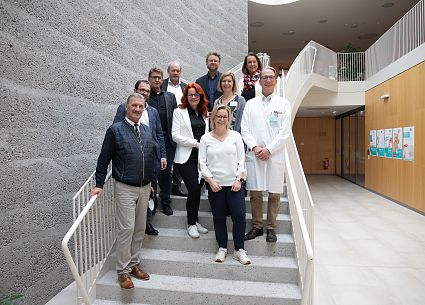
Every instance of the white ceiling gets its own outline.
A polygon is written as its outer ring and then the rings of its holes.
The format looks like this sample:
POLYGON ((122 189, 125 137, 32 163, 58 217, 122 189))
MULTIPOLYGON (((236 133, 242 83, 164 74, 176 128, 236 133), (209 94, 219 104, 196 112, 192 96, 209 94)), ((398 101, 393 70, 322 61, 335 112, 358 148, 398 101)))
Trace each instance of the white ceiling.
POLYGON ((279 65, 283 68, 288 68, 300 51, 308 41, 313 40, 335 51, 342 50, 349 42, 360 51, 364 51, 420 0, 298 0, 300 1, 282 5, 264 5, 248 1, 248 45, 250 50, 257 52, 267 52, 271 57, 271 64, 279 65), (359 35, 376 34, 372 39, 359 39, 359 35), (258 27, 251 25, 259 22, 265 25, 258 27), (294 30, 293 35, 283 35, 282 33, 290 34, 294 30))

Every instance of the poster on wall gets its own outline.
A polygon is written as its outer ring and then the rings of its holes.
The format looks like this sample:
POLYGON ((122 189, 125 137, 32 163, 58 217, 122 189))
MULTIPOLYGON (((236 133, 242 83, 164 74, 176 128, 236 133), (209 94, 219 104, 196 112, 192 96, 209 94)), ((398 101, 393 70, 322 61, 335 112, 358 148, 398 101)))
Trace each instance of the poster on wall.
POLYGON ((370 130, 370 141, 369 145, 370 149, 370 155, 372 156, 376 156, 376 130, 370 130))
POLYGON ((377 152, 378 157, 384 157, 385 155, 385 146, 384 131, 382 128, 381 130, 377 130, 376 142, 377 152))
POLYGON ((393 154, 393 158, 397 159, 401 159, 403 158, 402 154, 403 150, 403 144, 402 139, 403 141, 402 134, 402 128, 393 128, 393 151, 392 149, 393 154))
POLYGON ((409 126, 411 127, 403 127, 403 159, 407 161, 414 161, 414 126, 409 126))
POLYGON ((388 158, 392 158, 393 138, 392 140, 392 129, 385 129, 384 137, 385 147, 385 157, 388 158))

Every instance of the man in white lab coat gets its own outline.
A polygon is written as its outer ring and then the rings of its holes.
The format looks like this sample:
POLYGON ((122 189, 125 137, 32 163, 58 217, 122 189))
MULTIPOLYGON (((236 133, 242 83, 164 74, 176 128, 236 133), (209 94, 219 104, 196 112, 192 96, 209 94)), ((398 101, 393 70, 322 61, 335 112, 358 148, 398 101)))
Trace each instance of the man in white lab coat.
POLYGON ((262 213, 263 198, 262 191, 268 191, 268 205, 266 226, 267 236, 266 240, 269 242, 276 242, 277 238, 275 233, 277 216, 280 205, 280 196, 283 191, 284 177, 284 151, 285 141, 289 136, 291 128, 291 111, 289 102, 284 98, 276 96, 274 92, 277 80, 277 75, 275 69, 271 67, 265 67, 260 74, 260 84, 262 87, 262 95, 252 99, 246 104, 242 119, 241 128, 241 133, 244 141, 247 146, 246 160, 247 170, 247 176, 246 187, 250 192, 250 198, 252 214, 252 221, 253 227, 245 236, 245 240, 253 239, 259 236, 263 235, 263 224, 262 213))

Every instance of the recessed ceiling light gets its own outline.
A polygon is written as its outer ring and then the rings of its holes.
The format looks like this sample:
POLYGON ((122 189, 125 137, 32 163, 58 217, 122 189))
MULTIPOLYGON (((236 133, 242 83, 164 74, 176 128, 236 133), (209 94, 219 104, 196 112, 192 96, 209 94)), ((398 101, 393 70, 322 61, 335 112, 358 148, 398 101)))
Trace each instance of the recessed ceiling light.
POLYGON ((353 23, 353 25, 352 23, 350 27, 353 28, 357 28, 358 26, 358 24, 357 23, 353 23))
POLYGON ((292 30, 288 30, 290 31, 282 32, 282 35, 289 36, 296 34, 294 33, 296 32, 292 30))
POLYGON ((376 33, 368 33, 360 35, 358 37, 359 40, 366 40, 375 38, 379 35, 376 33))
POLYGON ((326 107, 317 107, 313 108, 307 108, 308 111, 318 111, 325 110, 329 110, 332 108, 326 107))
POLYGON ((381 6, 384 8, 389 8, 395 5, 394 4, 393 2, 388 2, 386 3, 385 3, 381 6))
POLYGON ((251 43, 256 43, 257 41, 256 40, 252 40, 251 43))
POLYGON ((319 20, 319 23, 326 23, 329 21, 326 19, 322 19, 324 20, 319 20))
POLYGON ((258 22, 254 22, 250 23, 250 26, 253 27, 260 27, 264 26, 264 22, 256 21, 258 22))

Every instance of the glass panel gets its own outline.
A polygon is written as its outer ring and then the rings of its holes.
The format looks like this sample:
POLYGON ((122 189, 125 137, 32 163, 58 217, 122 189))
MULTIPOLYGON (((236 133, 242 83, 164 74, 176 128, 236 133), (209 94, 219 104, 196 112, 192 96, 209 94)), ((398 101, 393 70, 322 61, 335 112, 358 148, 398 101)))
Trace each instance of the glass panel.
POLYGON ((335 167, 336 171, 336 175, 341 176, 342 176, 341 165, 341 154, 342 150, 341 143, 341 125, 342 121, 341 119, 337 119, 335 122, 336 126, 335 127, 335 163, 336 161, 335 167))
POLYGON ((356 114, 353 114, 349 116, 350 127, 349 125, 349 129, 350 128, 349 134, 350 136, 349 143, 350 149, 349 147, 350 154, 349 158, 350 162, 349 175, 348 179, 354 182, 356 181, 356 161, 357 133, 357 118, 356 114))
POLYGON ((342 172, 342 176, 348 179, 348 178, 350 171, 350 159, 349 161, 350 155, 350 141, 349 143, 350 137, 350 126, 349 117, 343 117, 342 120, 343 144, 342 147, 343 148, 342 152, 343 164, 342 172))

